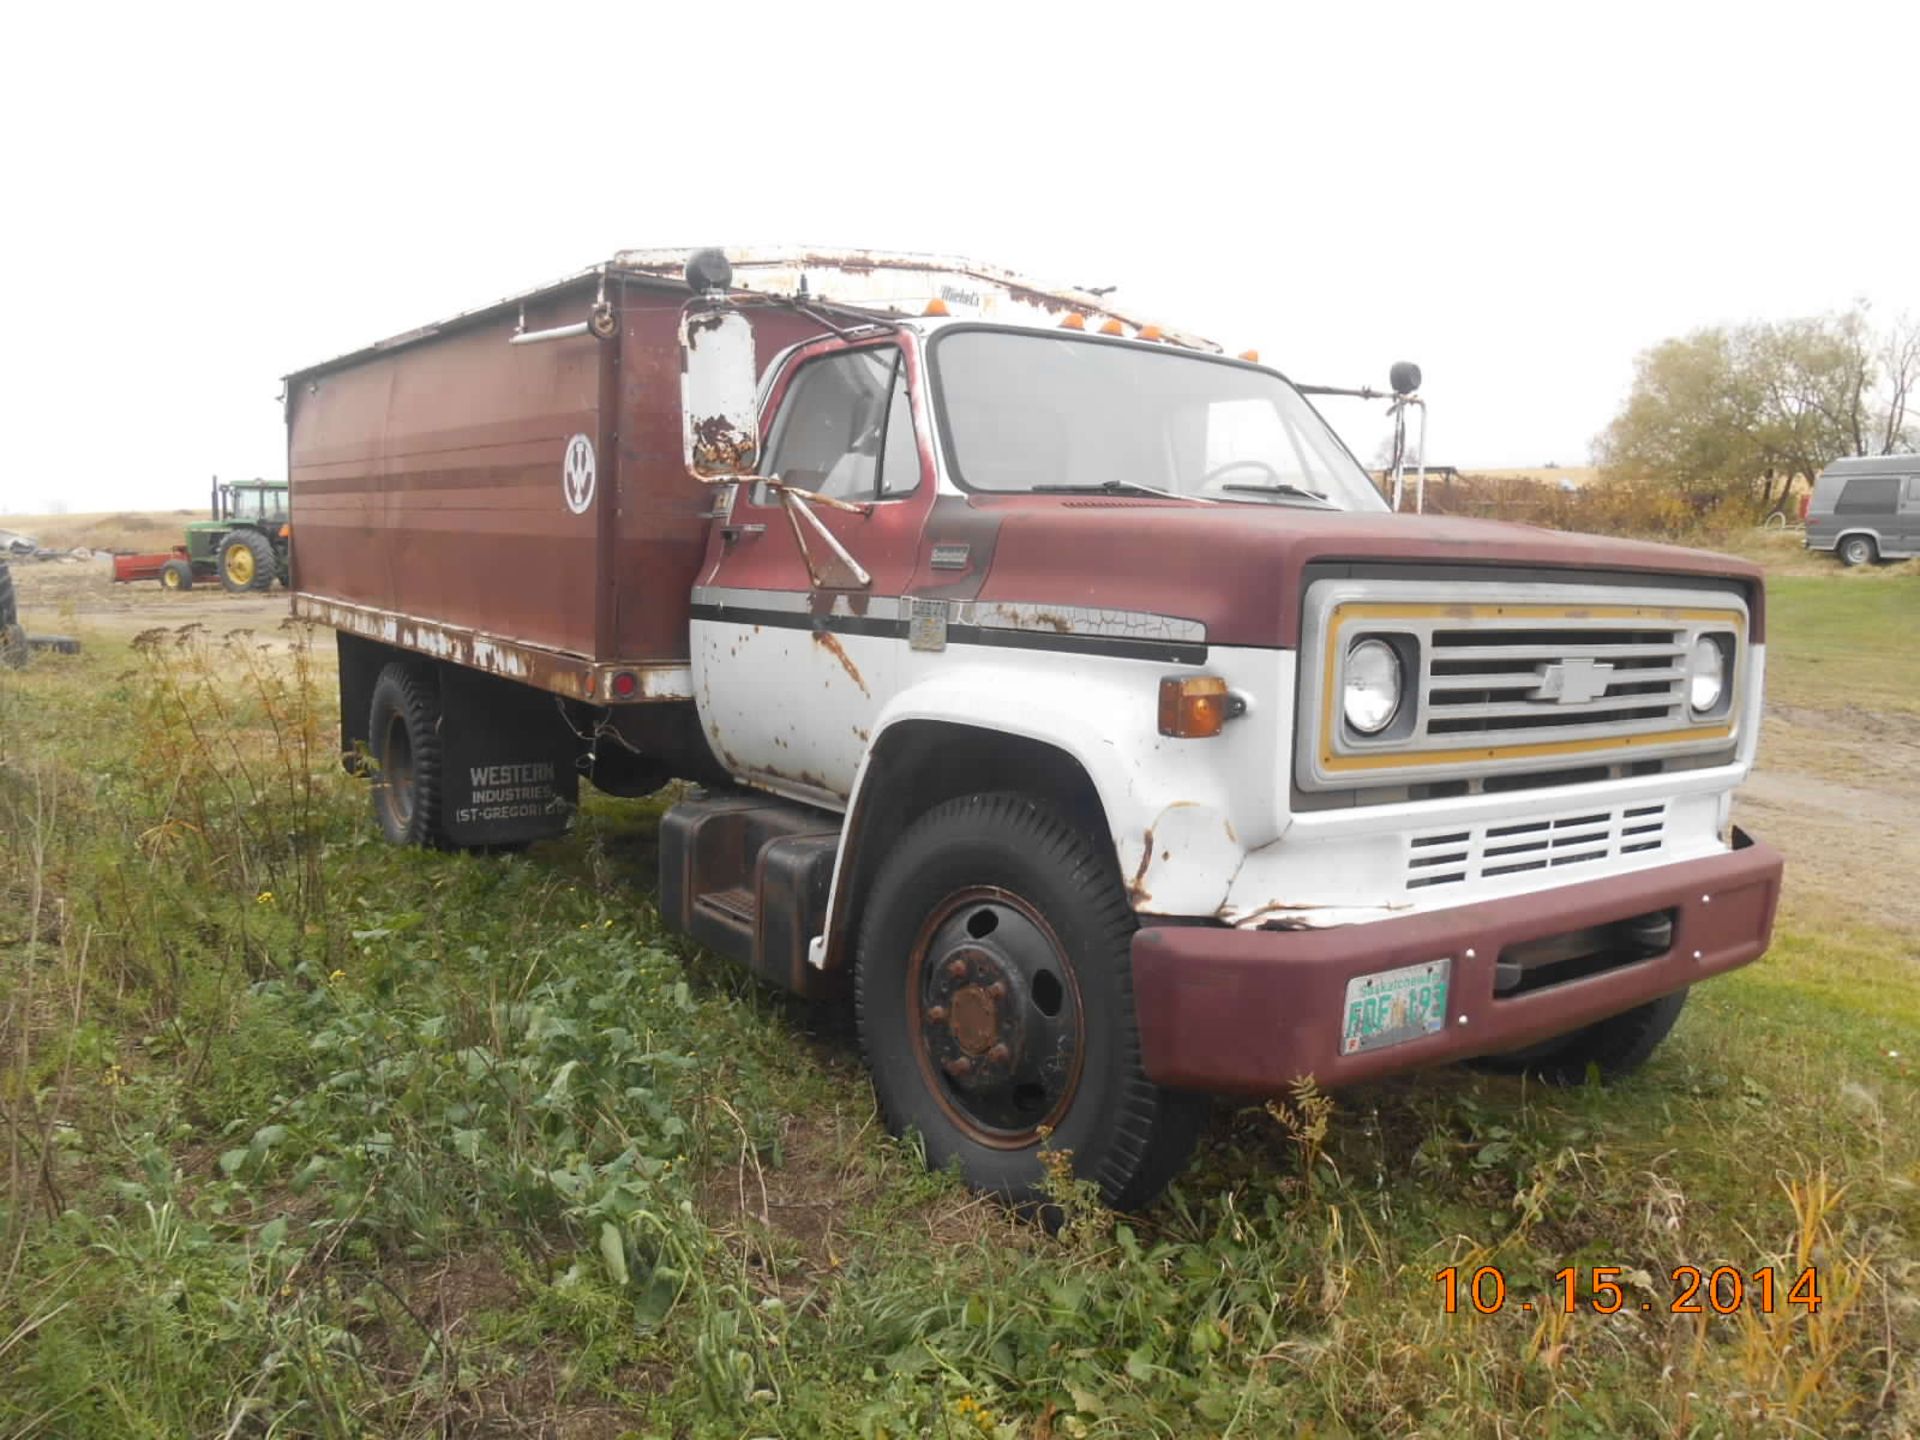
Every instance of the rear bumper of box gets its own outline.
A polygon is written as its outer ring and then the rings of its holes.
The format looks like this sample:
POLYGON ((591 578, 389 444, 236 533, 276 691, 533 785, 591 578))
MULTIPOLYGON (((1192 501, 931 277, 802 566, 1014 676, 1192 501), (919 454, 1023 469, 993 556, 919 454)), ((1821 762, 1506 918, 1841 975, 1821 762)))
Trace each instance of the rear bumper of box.
POLYGON ((1303 1075, 1327 1089, 1392 1073, 1517 1048, 1592 1023, 1759 958, 1769 944, 1783 867, 1781 854, 1735 830, 1735 848, 1722 855, 1549 890, 1361 925, 1283 932, 1160 925, 1137 931, 1132 948, 1134 985, 1144 1065, 1149 1077, 1169 1087, 1251 1095, 1278 1094, 1303 1075), (1576 980, 1502 999, 1494 996, 1494 965, 1508 947, 1669 908, 1676 913, 1672 945, 1661 954, 1576 980), (1382 1049, 1341 1054, 1346 985, 1351 978, 1443 958, 1451 959, 1448 1022, 1442 1031, 1382 1049))

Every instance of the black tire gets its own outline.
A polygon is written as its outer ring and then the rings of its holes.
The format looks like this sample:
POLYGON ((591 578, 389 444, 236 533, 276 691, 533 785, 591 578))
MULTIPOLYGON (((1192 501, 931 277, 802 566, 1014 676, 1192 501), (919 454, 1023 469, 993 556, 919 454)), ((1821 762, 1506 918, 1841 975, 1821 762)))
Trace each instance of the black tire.
POLYGON ((183 559, 176 558, 165 561, 158 577, 161 588, 174 591, 183 591, 191 589, 194 583, 194 576, 191 563, 183 559))
POLYGON ((1873 563, 1878 558, 1876 545, 1870 537, 1862 535, 1852 535, 1843 539, 1837 548, 1837 553, 1843 564, 1849 567, 1857 567, 1873 563))
POLYGON ((440 712, 438 689, 430 669, 398 662, 385 665, 375 682, 369 712, 368 748, 371 764, 374 815, 386 839, 393 844, 439 845, 443 771, 439 727, 440 712))
POLYGON ((270 589, 278 572, 278 564, 270 539, 256 530, 235 530, 222 539, 218 553, 218 571, 222 586, 232 594, 270 589))
POLYGON ((25 632, 19 621, 17 598, 9 564, 4 560, 0 560, 0 664, 9 668, 23 668, 26 664, 30 653, 25 632))
POLYGON ((1013 794, 964 796, 936 807, 907 830, 875 877, 859 941, 854 980, 857 1029, 886 1123, 895 1134, 919 1133, 931 1168, 957 1163, 968 1184, 1022 1204, 1042 1199, 1042 1147, 1068 1150, 1079 1177, 1096 1180, 1107 1203, 1126 1209, 1148 1204, 1185 1165, 1210 1107, 1207 1097, 1160 1089, 1141 1070, 1129 948, 1136 924, 1112 861, 1052 808, 1013 794))
POLYGON ((1485 1057, 1475 1062, 1479 1067, 1502 1073, 1525 1074, 1557 1085, 1576 1085, 1585 1082, 1590 1068, 1597 1068, 1600 1078, 1608 1081, 1624 1077, 1642 1067, 1669 1034, 1682 1011, 1689 991, 1682 990, 1570 1033, 1516 1051, 1485 1057))

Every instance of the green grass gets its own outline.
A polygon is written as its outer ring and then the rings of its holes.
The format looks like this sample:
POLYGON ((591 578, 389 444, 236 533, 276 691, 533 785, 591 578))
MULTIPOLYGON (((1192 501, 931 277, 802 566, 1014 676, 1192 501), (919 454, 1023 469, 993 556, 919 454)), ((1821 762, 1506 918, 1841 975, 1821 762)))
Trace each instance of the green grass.
MULTIPOLYGON (((1456 1069, 1265 1109, 1219 1109, 1191 1172, 1151 1214, 1116 1221, 1062 1179, 1067 1226, 1051 1237, 970 1196, 881 1132, 842 1015, 785 1002, 659 930, 650 897, 656 803, 590 801, 573 836, 510 858, 395 852, 373 841, 363 795, 332 765, 327 679, 244 647, 234 655, 192 639, 37 663, 0 690, 0 1437, 243 1435, 897 1436, 1910 1434, 1920 1423, 1920 1144, 1912 935, 1787 927, 1770 961, 1699 989, 1670 1045, 1628 1084, 1557 1091, 1456 1069), (1818 1268, 1825 1305, 1696 1317, 1666 1313, 1680 1265, 1818 1268), (1557 1316, 1541 1302, 1566 1267, 1620 1266, 1630 1302, 1622 1314, 1557 1316), (1436 1270, 1500 1266, 1511 1293, 1500 1314, 1442 1313, 1436 1270)), ((1777 675, 1824 660, 1873 681, 1888 614, 1843 582, 1831 594, 1781 586, 1773 618, 1777 675)))
POLYGON ((1768 692, 1775 702, 1812 708, 1845 709, 1908 717, 1920 712, 1920 561, 1902 566, 1817 577, 1791 576, 1768 581, 1768 692))

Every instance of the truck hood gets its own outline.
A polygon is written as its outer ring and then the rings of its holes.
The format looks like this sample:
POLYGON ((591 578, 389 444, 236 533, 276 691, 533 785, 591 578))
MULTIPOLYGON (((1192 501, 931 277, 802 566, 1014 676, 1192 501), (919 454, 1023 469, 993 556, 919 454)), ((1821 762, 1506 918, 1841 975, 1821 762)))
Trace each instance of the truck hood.
POLYGON ((1140 611, 1200 620, 1213 644, 1292 648, 1298 646, 1304 573, 1309 565, 1386 564, 1491 581, 1494 571, 1562 572, 1569 582, 1597 573, 1718 580, 1742 591, 1750 609, 1753 641, 1764 639, 1762 571, 1751 563, 1705 551, 1493 521, 1401 514, 1335 512, 1266 504, 1202 505, 1142 498, 1022 496, 942 500, 928 529, 934 543, 971 543, 979 600, 1140 611))

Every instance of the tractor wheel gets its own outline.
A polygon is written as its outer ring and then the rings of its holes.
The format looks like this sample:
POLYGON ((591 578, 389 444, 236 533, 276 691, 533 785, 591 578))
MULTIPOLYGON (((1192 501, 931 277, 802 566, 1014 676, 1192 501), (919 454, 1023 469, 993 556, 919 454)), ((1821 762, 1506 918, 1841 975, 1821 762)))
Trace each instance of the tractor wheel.
POLYGON ((166 561, 162 566, 158 579, 162 588, 171 591, 183 591, 192 588, 194 579, 191 563, 183 559, 176 558, 166 561))
POLYGON ((384 667, 376 680, 371 701, 368 730, 375 816, 387 840, 394 844, 436 845, 442 842, 440 827, 442 755, 439 733, 440 710, 438 688, 431 671, 422 666, 396 662, 384 667))
POLYGON ((5 560, 0 560, 0 667, 21 668, 27 663, 29 648, 24 630, 19 621, 16 595, 9 565, 5 560))
POLYGON ((858 1032, 885 1120, 894 1134, 919 1133, 931 1169, 957 1163, 967 1183, 1024 1205, 1045 1201, 1045 1148, 1071 1151, 1075 1173, 1097 1182, 1107 1203, 1123 1209, 1148 1204, 1185 1164, 1210 1106, 1206 1097, 1161 1089, 1142 1073, 1129 961, 1136 923, 1112 860, 1058 812, 1023 797, 1002 793, 965 796, 936 807, 914 824, 893 848, 869 892, 854 974, 858 1032))
POLYGON ((219 575, 224 588, 234 593, 269 589, 272 584, 278 568, 272 545, 267 537, 254 530, 237 530, 224 537, 219 550, 219 575))

